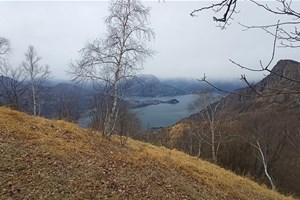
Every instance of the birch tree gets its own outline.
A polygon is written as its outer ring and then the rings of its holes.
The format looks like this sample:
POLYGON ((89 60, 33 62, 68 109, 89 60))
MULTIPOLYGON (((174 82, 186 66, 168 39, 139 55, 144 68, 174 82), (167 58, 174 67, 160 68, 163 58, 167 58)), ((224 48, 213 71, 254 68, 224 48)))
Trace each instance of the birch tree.
POLYGON ((265 174, 268 179, 271 186, 272 190, 274 190, 276 189, 275 184, 272 177, 270 176, 269 171, 268 164, 266 156, 267 156, 266 153, 261 145, 259 140, 258 139, 254 139, 254 141, 250 142, 250 144, 258 153, 258 155, 257 156, 263 165, 264 171, 265 174))
POLYGON ((221 145, 223 143, 231 141, 234 137, 231 135, 225 135, 223 130, 219 130, 220 124, 223 112, 224 112, 223 108, 224 108, 226 102, 223 101, 210 90, 207 89, 200 92, 198 98, 193 101, 189 106, 189 110, 201 109, 200 113, 201 119, 208 130, 206 132, 203 128, 196 130, 192 131, 191 135, 192 133, 197 138, 199 146, 199 155, 201 155, 201 146, 203 142, 210 147, 211 151, 211 158, 212 162, 217 163, 217 155, 221 145))
POLYGON ((212 104, 217 101, 217 99, 210 90, 204 90, 199 93, 199 94, 198 98, 189 105, 190 109, 202 109, 200 112, 202 118, 205 122, 209 130, 209 134, 205 134, 203 130, 201 133, 200 131, 198 136, 201 138, 201 142, 203 141, 211 147, 211 156, 212 162, 216 163, 217 161, 216 148, 216 140, 215 142, 216 136, 216 130, 219 124, 219 119, 216 118, 216 114, 217 110, 220 105, 220 102, 216 102, 218 103, 214 105, 212 104))
POLYGON ((26 79, 25 74, 23 69, 19 67, 15 67, 11 66, 6 62, 1 66, 0 67, 0 105, 4 105, 14 109, 20 110, 24 108, 24 95, 26 91, 24 83, 25 77, 26 79))
MULTIPOLYGON (((281 175, 287 176, 281 166, 289 168, 289 170, 293 169, 293 161, 297 162, 297 156, 293 155, 293 147, 290 138, 291 138, 290 131, 297 131, 299 121, 294 119, 292 114, 287 115, 277 111, 265 111, 254 112, 242 118, 239 122, 239 129, 236 130, 243 134, 238 139, 239 143, 243 142, 246 147, 249 143, 249 152, 253 155, 248 155, 254 158, 252 165, 254 163, 252 170, 257 177, 266 179, 272 189, 276 189, 276 180, 280 183, 281 175), (289 121, 285 121, 287 117, 289 121), (291 124, 295 123, 295 125, 291 124)), ((293 141, 296 137, 293 134, 293 141)), ((246 151, 243 155, 247 155, 246 151)))
POLYGON ((38 56, 37 52, 33 46, 30 46, 25 54, 25 60, 22 64, 22 66, 28 79, 29 79, 29 90, 32 109, 32 115, 36 115, 40 112, 39 103, 41 103, 41 98, 40 98, 42 94, 41 87, 43 83, 49 79, 50 74, 49 67, 48 65, 44 66, 40 65, 39 62, 41 58, 42 57, 38 56))
POLYGON ((138 0, 116 0, 111 2, 109 9, 110 14, 105 20, 107 31, 103 38, 99 38, 89 43, 80 51, 82 58, 71 65, 71 73, 75 81, 76 80, 85 81, 90 80, 99 82, 103 82, 111 89, 108 95, 111 96, 111 106, 106 110, 108 111, 105 117, 104 122, 103 134, 109 137, 114 131, 116 121, 118 117, 118 113, 119 101, 123 94, 120 92, 119 83, 126 78, 134 76, 136 71, 142 69, 142 65, 146 58, 152 55, 153 51, 148 47, 147 43, 151 41, 154 37, 154 33, 150 27, 148 20, 150 13, 150 8, 146 7, 138 0))
POLYGON ((8 106, 14 109, 20 110, 22 106, 23 102, 23 96, 25 92, 24 81, 25 77, 24 70, 19 67, 14 67, 10 65, 7 59, 7 56, 10 52, 10 41, 4 37, 0 37, 0 105, 3 105, 8 106))

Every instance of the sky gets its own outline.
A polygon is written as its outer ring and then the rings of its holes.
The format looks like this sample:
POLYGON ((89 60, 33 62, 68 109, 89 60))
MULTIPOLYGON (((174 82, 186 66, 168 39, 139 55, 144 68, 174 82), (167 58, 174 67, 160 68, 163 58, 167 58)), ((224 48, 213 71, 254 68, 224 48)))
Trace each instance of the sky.
MULTIPOLYGON (((197 17, 192 17, 188 14, 193 10, 200 7, 210 5, 212 1, 166 1, 144 1, 145 5, 151 7, 150 23, 155 33, 155 39, 150 45, 156 51, 155 55, 144 63, 144 69, 137 73, 148 74, 153 74, 161 78, 185 78, 202 79, 204 72, 208 78, 214 80, 235 80, 245 73, 250 80, 256 80, 262 78, 264 74, 252 73, 240 69, 228 60, 231 59, 248 67, 259 68, 259 60, 266 64, 271 58, 273 37, 260 30, 251 30, 245 31, 237 22, 249 25, 272 23, 277 23, 278 16, 270 15, 249 2, 241 1, 236 9, 240 12, 234 15, 234 19, 226 30, 221 30, 211 18, 216 15, 211 11, 200 12, 197 17)), ((106 30, 104 19, 108 14, 108 1, 0 1, 0 36, 10 39, 12 51, 9 57, 11 64, 18 66, 24 59, 24 55, 29 45, 33 45, 42 59, 40 64, 48 64, 55 79, 69 79, 68 71, 70 62, 79 58, 79 50, 89 41, 102 37, 106 30)), ((273 65, 280 59, 292 59, 300 61, 299 56, 299 49, 277 48, 273 65)), ((300 0, 296 4, 300 5, 300 0)))

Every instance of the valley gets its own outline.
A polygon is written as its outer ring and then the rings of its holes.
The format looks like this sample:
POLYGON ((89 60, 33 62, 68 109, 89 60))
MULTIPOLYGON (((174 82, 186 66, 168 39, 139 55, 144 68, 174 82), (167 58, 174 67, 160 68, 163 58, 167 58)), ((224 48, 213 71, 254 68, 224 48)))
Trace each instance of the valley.
MULTIPOLYGON (((300 121, 299 86, 298 82, 300 79, 300 63, 292 60, 280 60, 273 68, 271 73, 259 82, 251 87, 241 88, 225 96, 216 102, 207 103, 205 107, 200 111, 178 122, 173 126, 159 130, 149 137, 141 137, 142 140, 165 146, 171 149, 176 148, 192 155, 207 159, 239 174, 249 173, 255 180, 263 182, 271 187, 275 187, 287 193, 292 192, 299 196, 300 192, 299 187, 300 183, 298 178, 300 175, 300 137, 299 127, 300 121), (277 92, 273 91, 275 87, 277 92)), ((203 97, 206 101, 210 99, 205 92, 203 97)))
POLYGON ((299 58, 300 40, 300 1, 292 0, 260 1, 256 0, 174 1, 111 0, 106 1, 0 1, 0 200, 42 199, 59 200, 63 199, 120 200, 142 199, 207 200, 287 200, 300 199, 300 62, 299 58))
MULTIPOLYGON (((141 121, 142 130, 161 127, 159 128, 170 126, 196 112, 188 110, 188 106, 197 96, 198 92, 207 87, 207 86, 199 81, 192 79, 184 79, 180 78, 169 80, 163 79, 159 79, 153 75, 137 75, 136 79, 139 80, 133 82, 130 79, 128 86, 129 90, 125 97, 122 101, 131 108, 139 117, 141 121), (177 89, 178 86, 183 88, 181 89, 177 89), (172 92, 168 92, 170 87, 172 92)), ((67 83, 54 83, 53 92, 54 99, 59 100, 59 96, 65 96, 68 98, 68 93, 72 93, 69 97, 71 98, 77 95, 77 108, 80 116, 78 120, 81 127, 89 127, 91 120, 88 113, 93 109, 93 99, 97 94, 97 90, 95 90, 90 86, 78 86, 67 83), (67 93, 61 91, 68 91, 67 93)), ((217 84, 223 85, 225 89, 230 90, 236 89, 243 83, 229 82, 230 81, 224 83, 214 82, 217 84)), ((51 115, 55 118, 55 112, 51 115)), ((45 109, 47 110, 47 105, 45 105, 45 109)), ((217 95, 219 93, 215 91, 217 95)), ((49 103, 51 106, 53 103, 49 103)))

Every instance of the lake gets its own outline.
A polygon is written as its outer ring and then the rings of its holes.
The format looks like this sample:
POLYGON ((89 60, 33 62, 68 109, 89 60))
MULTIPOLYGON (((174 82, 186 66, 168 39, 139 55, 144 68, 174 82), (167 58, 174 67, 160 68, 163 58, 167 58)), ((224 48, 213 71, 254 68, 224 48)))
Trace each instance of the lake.
POLYGON ((189 116, 192 114, 187 108, 189 103, 194 100, 197 96, 192 94, 190 95, 171 96, 163 97, 133 97, 128 99, 133 100, 143 101, 148 100, 159 100, 166 101, 172 99, 176 99, 180 102, 177 104, 165 104, 153 105, 141 108, 135 109, 134 110, 138 114, 140 118, 142 123, 143 129, 148 129, 154 127, 165 127, 170 126, 174 124, 180 120, 189 116))
MULTIPOLYGON (((171 96, 163 97, 131 97, 126 100, 136 100, 140 101, 151 100, 157 100, 166 101, 172 99, 176 99, 180 102, 176 104, 165 104, 151 105, 146 107, 134 109, 135 113, 136 112, 141 119, 142 127, 144 130, 155 127, 166 127, 170 126, 174 124, 180 120, 189 116, 192 114, 187 108, 189 103, 196 99, 197 95, 190 94, 190 95, 171 96)), ((87 127, 91 122, 90 117, 83 117, 78 120, 78 124, 82 127, 87 127)))

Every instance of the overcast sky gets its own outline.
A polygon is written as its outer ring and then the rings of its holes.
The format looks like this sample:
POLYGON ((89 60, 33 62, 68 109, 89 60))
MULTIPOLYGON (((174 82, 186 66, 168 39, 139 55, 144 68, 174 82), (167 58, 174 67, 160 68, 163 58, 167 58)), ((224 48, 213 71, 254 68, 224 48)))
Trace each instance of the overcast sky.
MULTIPOLYGON (((260 30, 241 31, 244 29, 237 22, 249 25, 270 23, 277 23, 277 16, 269 15, 249 2, 241 2, 238 6, 239 13, 235 15, 235 19, 226 30, 220 30, 212 20, 214 14, 210 11, 199 13, 198 17, 192 17, 188 14, 194 9, 206 5, 211 5, 210 1, 169 1, 164 2, 148 1, 143 3, 152 8, 150 21, 156 35, 155 41, 151 44, 156 52, 155 56, 144 64, 144 70, 139 73, 153 74, 159 77, 172 77, 201 78, 204 73, 211 79, 226 80, 233 80, 239 78, 241 74, 246 74, 253 80, 262 76, 241 70, 229 62, 229 58, 247 66, 259 68, 259 59, 266 63, 271 58, 273 37, 260 30)), ((71 61, 78 58, 78 52, 84 45, 88 41, 101 36, 105 33, 105 26, 103 20, 108 14, 108 1, 75 2, 69 1, 55 1, 45 2, 41 1, 25 2, 0 1, 0 36, 6 37, 11 41, 12 53, 10 59, 12 64, 19 65, 24 58, 24 54, 29 45, 34 45, 42 59, 42 64, 48 64, 56 79, 64 79, 69 78, 66 72, 71 61)), ((281 59, 290 59, 299 60, 299 49, 293 49, 279 48, 276 52, 274 64, 281 59)), ((299 0, 296 4, 300 5, 299 0)))

